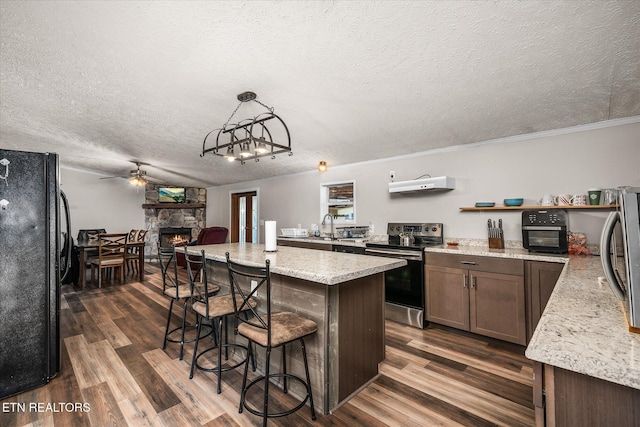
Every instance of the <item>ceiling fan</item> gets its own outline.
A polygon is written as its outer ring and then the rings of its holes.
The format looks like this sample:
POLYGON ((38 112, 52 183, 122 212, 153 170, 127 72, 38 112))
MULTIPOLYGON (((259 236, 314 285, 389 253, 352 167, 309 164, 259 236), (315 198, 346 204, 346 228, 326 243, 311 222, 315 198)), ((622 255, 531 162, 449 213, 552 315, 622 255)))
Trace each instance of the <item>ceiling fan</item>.
POLYGON ((143 186, 150 182, 162 183, 162 181, 157 180, 148 176, 146 171, 140 169, 141 162, 135 161, 130 161, 136 165, 136 170, 130 170, 130 173, 128 177, 122 176, 114 176, 101 178, 101 179, 120 178, 125 178, 129 180, 129 183, 135 186, 143 186))

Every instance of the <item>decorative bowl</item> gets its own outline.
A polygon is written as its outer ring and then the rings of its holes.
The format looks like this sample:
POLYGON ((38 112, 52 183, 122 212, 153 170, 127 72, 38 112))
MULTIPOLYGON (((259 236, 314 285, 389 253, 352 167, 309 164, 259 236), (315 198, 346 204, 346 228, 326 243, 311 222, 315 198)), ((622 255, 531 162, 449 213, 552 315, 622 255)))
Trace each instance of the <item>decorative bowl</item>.
POLYGON ((475 203, 475 207, 493 207, 495 206, 495 202, 487 201, 480 201, 475 203))
POLYGON ((523 198, 506 198, 508 199, 504 199, 504 205, 507 206, 521 206, 523 202, 523 198))

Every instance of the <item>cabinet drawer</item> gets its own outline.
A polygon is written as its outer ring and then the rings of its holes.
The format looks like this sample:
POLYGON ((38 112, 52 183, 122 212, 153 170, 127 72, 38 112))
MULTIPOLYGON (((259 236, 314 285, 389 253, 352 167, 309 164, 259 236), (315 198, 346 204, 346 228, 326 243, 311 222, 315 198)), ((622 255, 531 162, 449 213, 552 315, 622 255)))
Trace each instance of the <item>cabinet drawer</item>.
POLYGON ((432 253, 426 252, 426 264, 429 265, 472 270, 524 276, 524 260, 512 259, 497 257, 473 256, 458 254, 432 253))

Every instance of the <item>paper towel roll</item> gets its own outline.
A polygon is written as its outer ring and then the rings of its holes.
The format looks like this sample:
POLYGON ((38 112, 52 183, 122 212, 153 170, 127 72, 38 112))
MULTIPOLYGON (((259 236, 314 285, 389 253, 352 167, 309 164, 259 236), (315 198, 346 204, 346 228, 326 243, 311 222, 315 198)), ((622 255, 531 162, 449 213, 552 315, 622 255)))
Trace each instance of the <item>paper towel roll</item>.
POLYGON ((276 221, 265 221, 265 251, 270 252, 276 251, 277 241, 276 221))

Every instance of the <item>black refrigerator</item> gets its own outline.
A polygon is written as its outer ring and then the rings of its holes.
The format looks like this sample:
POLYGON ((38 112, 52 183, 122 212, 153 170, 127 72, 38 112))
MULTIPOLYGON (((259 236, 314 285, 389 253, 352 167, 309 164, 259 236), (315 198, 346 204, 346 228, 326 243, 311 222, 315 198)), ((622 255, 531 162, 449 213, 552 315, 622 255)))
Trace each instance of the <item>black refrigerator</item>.
POLYGON ((62 247, 69 247, 70 225, 66 200, 59 188, 59 176, 58 155, 49 153, 35 153, 0 149, 0 399, 46 384, 60 371, 60 284, 69 263, 69 253, 61 256, 62 247))

